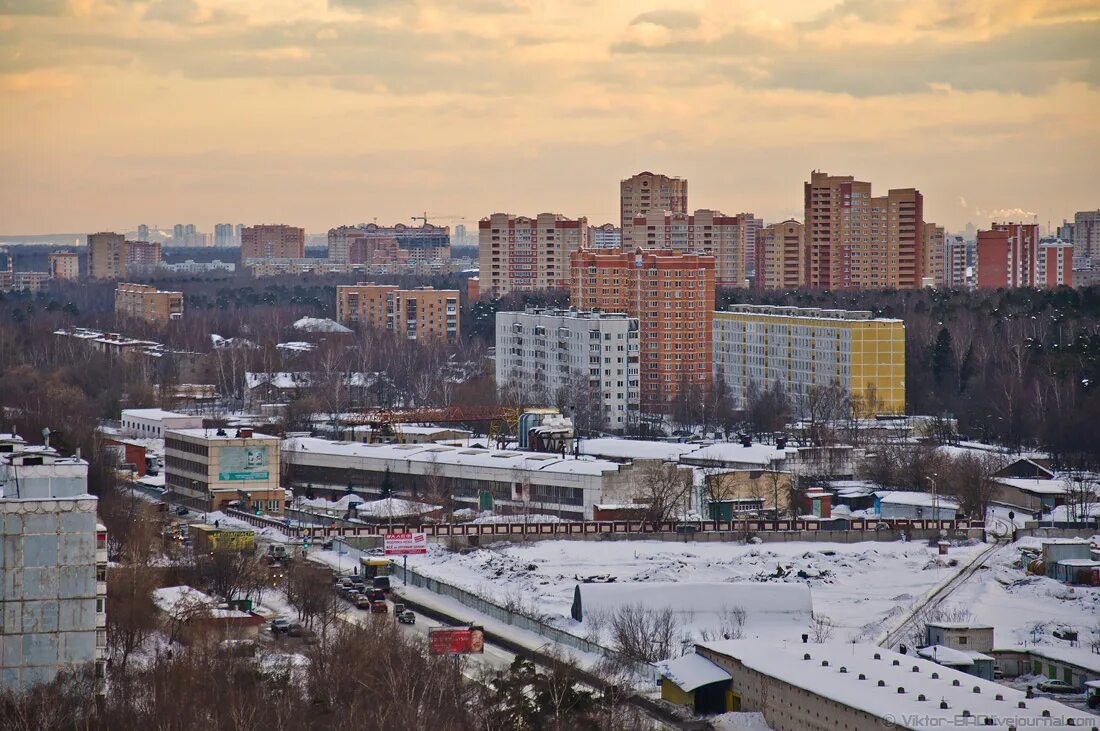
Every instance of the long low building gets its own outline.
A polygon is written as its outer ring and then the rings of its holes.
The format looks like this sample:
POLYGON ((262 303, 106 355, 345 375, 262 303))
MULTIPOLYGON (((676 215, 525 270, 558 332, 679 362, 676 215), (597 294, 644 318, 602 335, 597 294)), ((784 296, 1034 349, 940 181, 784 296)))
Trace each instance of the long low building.
POLYGON ((461 506, 515 513, 527 510, 578 520, 594 518, 593 507, 604 502, 629 503, 634 499, 639 479, 648 465, 658 464, 652 460, 640 460, 625 464, 590 457, 564 458, 556 454, 448 446, 437 444, 366 444, 301 437, 286 439, 281 446, 287 486, 321 488, 329 486, 343 490, 349 487, 365 492, 381 492, 382 482, 388 479, 394 491, 401 494, 449 492, 461 506))

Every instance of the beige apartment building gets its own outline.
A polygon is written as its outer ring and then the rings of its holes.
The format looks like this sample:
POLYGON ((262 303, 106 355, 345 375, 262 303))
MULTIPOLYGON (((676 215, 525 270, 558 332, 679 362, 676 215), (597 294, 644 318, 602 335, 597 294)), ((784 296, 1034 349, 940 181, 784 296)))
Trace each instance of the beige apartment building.
POLYGON ((804 227, 802 223, 792 218, 782 222, 766 226, 758 235, 755 252, 755 271, 754 286, 759 289, 793 289, 803 286, 805 279, 804 244, 804 227))
POLYGON ((675 214, 686 214, 688 210, 688 180, 644 171, 620 182, 621 221, 620 221, 622 245, 627 248, 637 245, 644 245, 635 241, 633 228, 635 219, 645 217, 652 213, 662 214, 666 211, 675 214))
POLYGON ((873 197, 871 183, 858 181, 851 176, 833 176, 815 170, 804 188, 806 251, 806 286, 825 288, 918 288, 922 285, 923 211, 923 196, 917 189, 890 189, 886 196, 873 197))
POLYGON ((698 253, 713 256, 715 260, 715 281, 717 286, 744 287, 746 282, 746 252, 754 250, 759 220, 750 213, 729 216, 717 210, 699 209, 692 214, 655 211, 633 219, 634 245, 648 249, 667 249, 677 253, 698 253))
POLYGON ((150 272, 158 266, 161 261, 161 246, 160 242, 136 241, 127 241, 123 235, 110 232, 101 232, 88 235, 88 246, 89 278, 98 279, 118 279, 137 274, 150 272))
POLYGON ((277 224, 262 224, 243 228, 241 235, 241 258, 242 264, 249 259, 278 258, 301 259, 305 257, 305 234, 303 228, 277 224))
POLYGON ((931 223, 926 222, 923 226, 922 236, 921 259, 922 287, 935 287, 942 286, 945 282, 945 257, 946 235, 944 227, 931 223))
POLYGON ((390 330, 410 340, 438 340, 456 344, 460 335, 459 290, 437 290, 428 286, 405 291, 396 285, 377 284, 361 282, 355 285, 337 285, 337 321, 346 325, 362 323, 378 328, 390 330))
POLYGON ((569 287, 570 282, 570 256, 572 252, 587 248, 589 228, 586 217, 570 219, 560 214, 544 213, 534 217, 520 216, 504 213, 496 213, 479 221, 479 239, 481 291, 492 296, 500 296, 513 291, 531 291, 569 287))
POLYGON ((79 255, 74 252, 62 251, 64 252, 53 252, 48 255, 49 274, 53 279, 64 280, 74 280, 79 278, 79 255))
POLYGON ((139 319, 152 323, 164 323, 182 318, 184 308, 183 293, 173 291, 161 291, 153 286, 130 283, 120 283, 115 290, 115 307, 116 317, 139 319))

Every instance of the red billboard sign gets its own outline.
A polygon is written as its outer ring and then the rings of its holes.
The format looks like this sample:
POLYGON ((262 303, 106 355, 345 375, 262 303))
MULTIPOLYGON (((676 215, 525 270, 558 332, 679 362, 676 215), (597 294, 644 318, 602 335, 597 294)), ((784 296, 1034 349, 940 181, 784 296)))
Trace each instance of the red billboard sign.
POLYGON ((429 628, 429 637, 430 653, 435 654, 467 654, 484 652, 484 633, 482 628, 478 627, 454 628, 440 628, 429 628))
POLYGON ((393 533, 384 535, 384 555, 404 555, 427 554, 427 548, 426 535, 420 531, 415 533, 393 533))

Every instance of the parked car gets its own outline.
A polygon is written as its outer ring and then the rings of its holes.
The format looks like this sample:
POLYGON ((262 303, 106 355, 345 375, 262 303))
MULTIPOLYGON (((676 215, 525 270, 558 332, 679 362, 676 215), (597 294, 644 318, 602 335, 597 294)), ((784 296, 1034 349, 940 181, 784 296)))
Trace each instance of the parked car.
POLYGON ((277 618, 270 623, 270 629, 273 634, 276 634, 288 632, 291 625, 292 624, 290 620, 283 618, 277 618))
POLYGON ((371 609, 373 612, 373 604, 371 600, 367 597, 361 594, 358 594, 355 599, 354 602, 357 608, 362 609, 371 609))
POLYGON ((184 516, 188 515, 190 511, 186 507, 181 505, 175 509, 175 514, 179 516, 184 516))
POLYGON ((1079 692, 1077 688, 1066 682, 1052 679, 1038 681, 1037 686, 1038 690, 1049 693, 1066 694, 1070 693, 1075 694, 1079 692))
POLYGON ((388 604, 384 601, 373 601, 370 606, 370 610, 372 614, 385 614, 389 612, 388 604))
POLYGON ((394 611, 395 615, 401 615, 407 608, 405 604, 399 602, 395 602, 394 607, 394 611))
POLYGON ((410 610, 405 610, 397 614, 397 618, 399 623, 406 624, 415 624, 415 614, 410 610))

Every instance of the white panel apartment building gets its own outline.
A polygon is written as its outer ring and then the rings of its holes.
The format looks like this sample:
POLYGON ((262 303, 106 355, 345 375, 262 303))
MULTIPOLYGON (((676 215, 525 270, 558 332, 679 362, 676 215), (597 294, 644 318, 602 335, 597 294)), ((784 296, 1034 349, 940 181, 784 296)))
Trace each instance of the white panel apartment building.
POLYGON ((589 227, 586 218, 570 219, 559 214, 543 213, 535 217, 519 216, 503 213, 497 213, 479 221, 479 251, 481 291, 492 296, 500 296, 512 291, 531 291, 568 287, 571 281, 570 253, 588 246, 589 227))
POLYGON ((97 679, 103 679, 107 654, 106 631, 106 530, 97 523, 97 498, 87 491, 88 463, 78 457, 63 457, 49 447, 28 446, 15 434, 0 434, 0 578, 0 689, 20 691, 52 680, 61 672, 94 666, 97 679))
POLYGON ((579 379, 587 379, 590 384, 597 385, 602 401, 606 428, 617 431, 625 428, 637 418, 639 406, 639 320, 620 313, 581 312, 573 310, 530 309, 523 312, 498 312, 496 322, 496 381, 499 389, 516 384, 522 393, 541 392, 551 403, 562 390, 573 388, 579 379))

